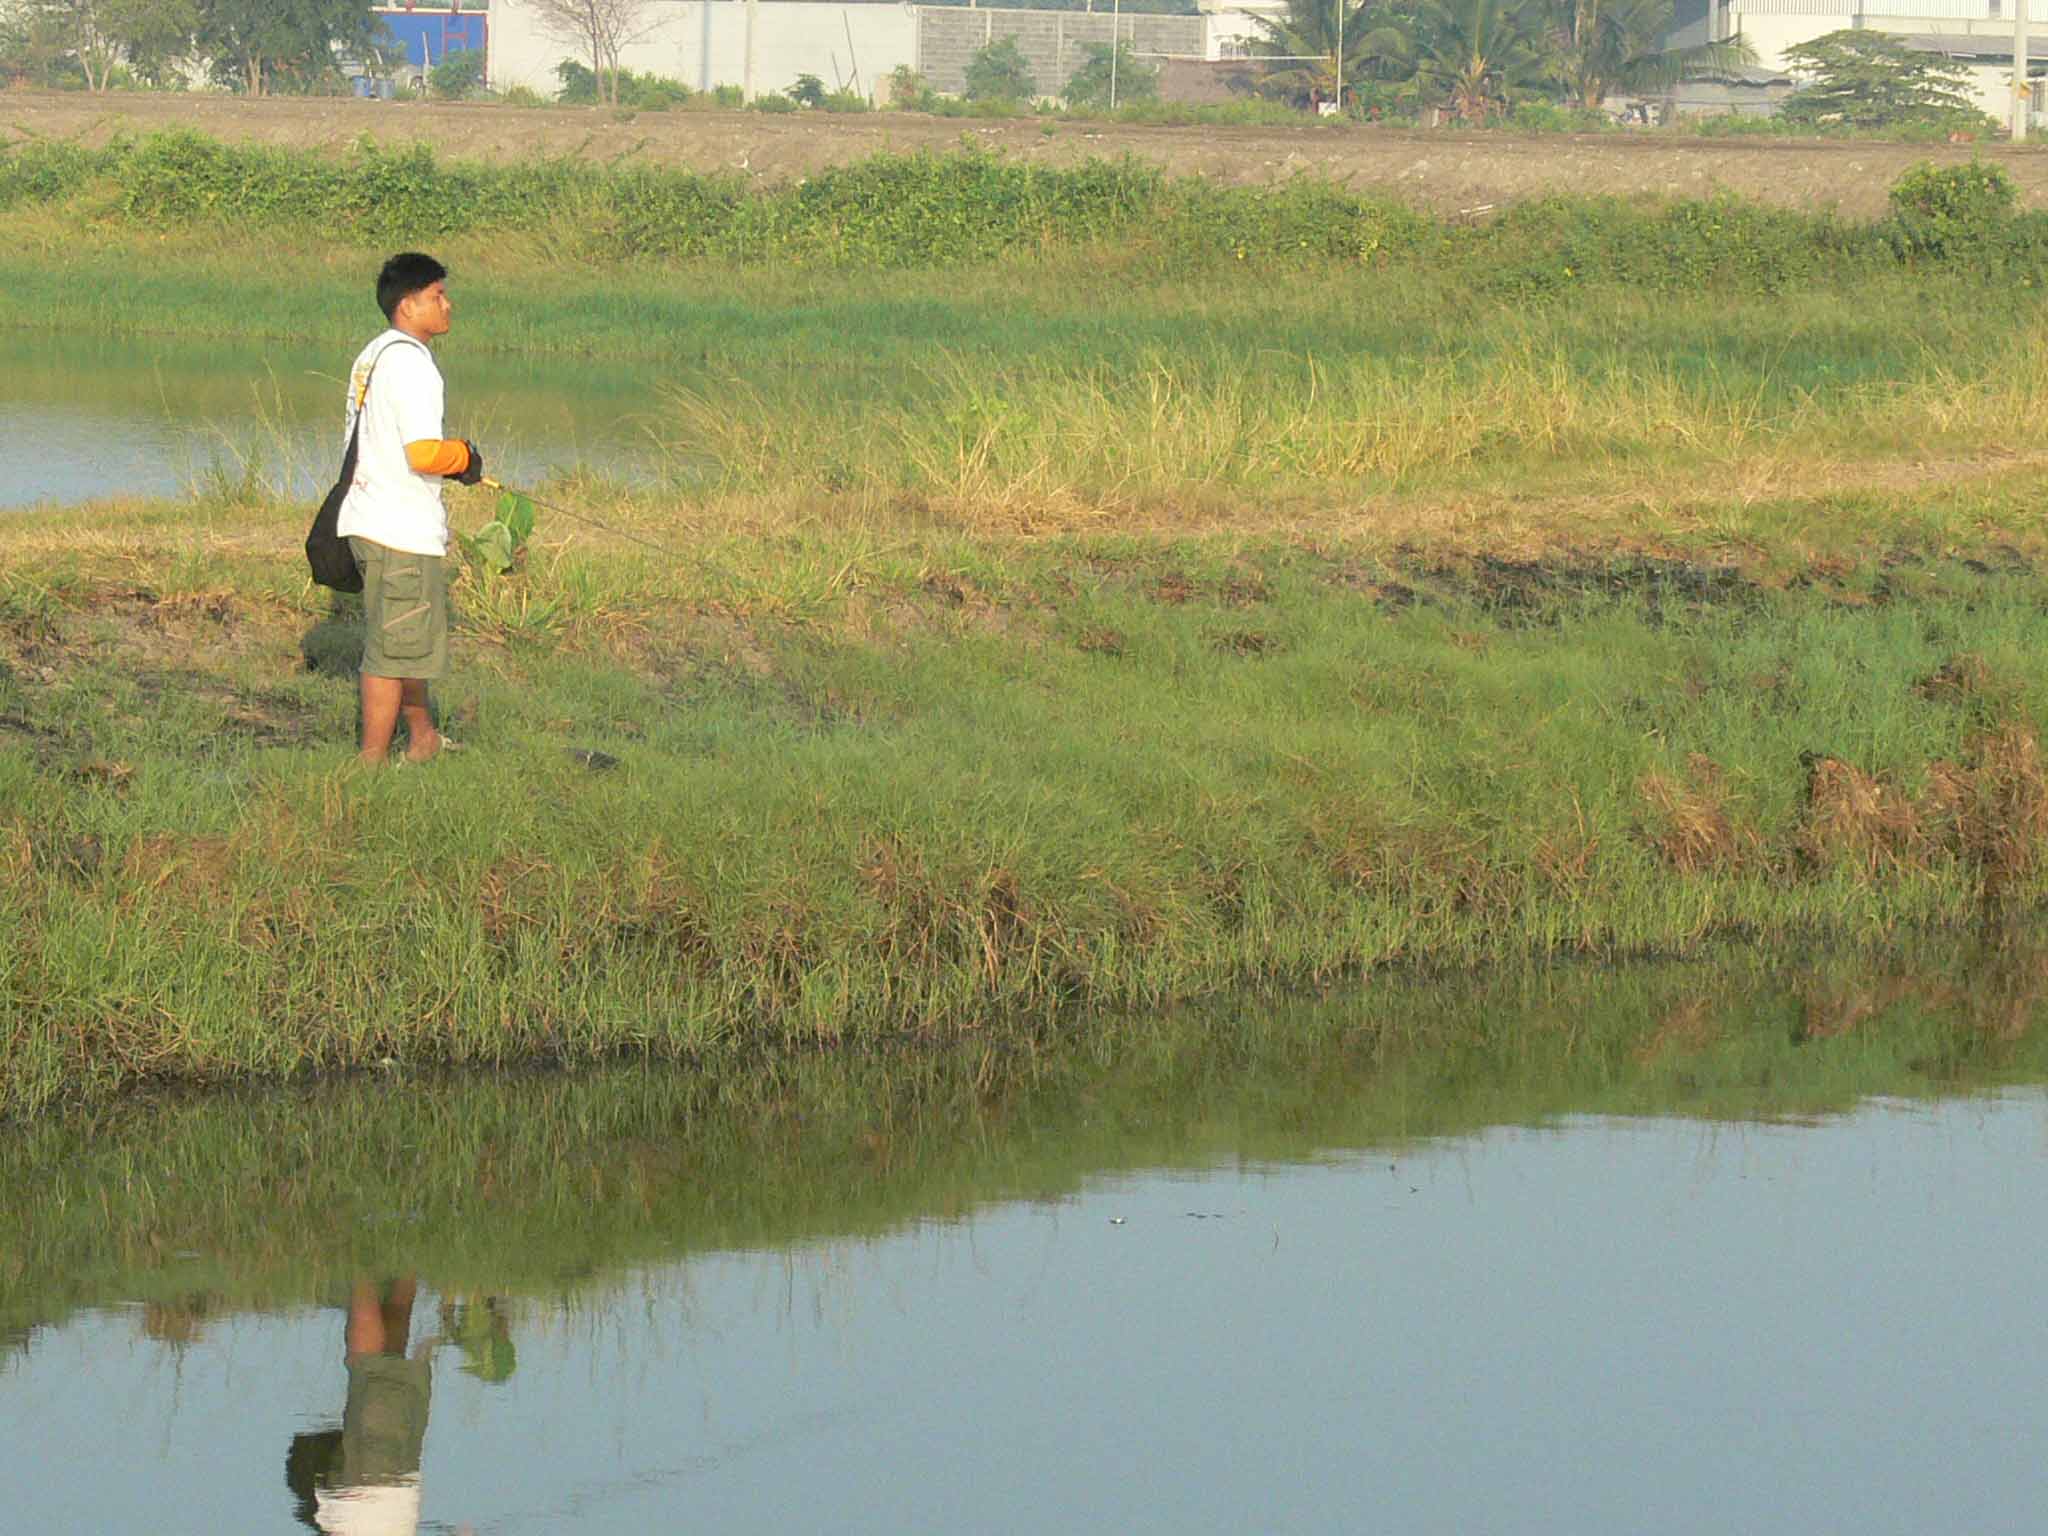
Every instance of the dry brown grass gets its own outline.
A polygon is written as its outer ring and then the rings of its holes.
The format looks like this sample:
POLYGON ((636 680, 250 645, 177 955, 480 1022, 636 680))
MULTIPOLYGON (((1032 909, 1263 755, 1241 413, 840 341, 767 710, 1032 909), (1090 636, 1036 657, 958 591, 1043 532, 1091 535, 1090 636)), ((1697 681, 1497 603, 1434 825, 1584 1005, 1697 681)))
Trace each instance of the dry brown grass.
POLYGON ((875 944, 891 962, 890 971, 906 965, 913 971, 935 971, 946 961, 965 961, 977 967, 989 988, 996 988, 1008 973, 1022 965, 1027 986, 1033 984, 1043 946, 1038 917, 1013 870, 995 866, 951 883, 935 874, 919 851, 894 835, 870 839, 859 866, 860 877, 877 906, 886 914, 875 944))
POLYGON ((506 855, 491 862, 482 874, 475 899, 485 937, 496 950, 510 949, 521 931, 541 927, 547 916, 548 888, 553 872, 552 866, 539 859, 506 855))
POLYGON ((14 894, 29 890, 35 872, 34 846, 26 830, 18 824, 0 828, 0 888, 14 894))
POLYGON ((225 838, 159 834, 135 839, 122 858, 121 871, 129 885, 128 900, 169 894, 182 904, 213 911, 228 900, 233 890, 238 851, 235 842, 225 838))
POLYGON ((1915 684, 1915 692, 1932 702, 1958 703, 1990 693, 1995 685, 1994 674, 1987 661, 1978 653, 1966 652, 1952 657, 1915 684))
POLYGON ((1762 853, 1762 840, 1754 829, 1738 820, 1736 802, 1720 766, 1701 754, 1692 754, 1683 777, 1652 772, 1638 781, 1637 792, 1647 817, 1646 835, 1665 861, 1681 875, 1710 871, 1733 872, 1755 865, 1762 853))
POLYGON ((1811 754, 1807 760, 1806 806, 1796 846, 1811 868, 1830 871, 1844 868, 1874 877, 1925 861, 1932 848, 1916 806, 1896 785, 1883 781, 1838 758, 1811 754))
POLYGON ((1899 785, 1830 756, 1809 756, 1805 812, 1797 838, 1797 851, 1808 867, 1818 871, 1848 871, 1874 879, 1946 858, 1959 858, 1977 872, 1983 897, 1993 903, 2040 872, 2048 846, 2048 782, 2038 738, 2029 725, 2012 720, 1972 735, 1961 763, 1939 760, 1929 766, 1921 793, 1909 796, 1899 785))
POLYGON ((1940 828, 1946 842, 1979 870, 1987 900, 2001 899, 2011 888, 2038 874, 2048 847, 2048 774, 2044 774, 2039 740, 2030 728, 2010 722, 1974 735, 1962 767, 1939 762, 1930 771, 1924 802, 1927 818, 1940 828))

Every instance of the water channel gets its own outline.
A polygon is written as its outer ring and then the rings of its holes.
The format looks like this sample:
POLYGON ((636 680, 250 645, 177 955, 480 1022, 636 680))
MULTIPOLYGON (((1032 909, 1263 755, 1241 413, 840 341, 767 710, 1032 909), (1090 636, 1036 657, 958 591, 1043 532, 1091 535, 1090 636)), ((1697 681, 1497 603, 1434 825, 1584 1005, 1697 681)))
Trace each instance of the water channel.
POLYGON ((2035 1041, 2041 966, 2023 980, 1795 972, 1760 980, 1694 966, 1420 1001, 1228 1008, 1148 1026, 1117 1044, 1000 1064, 986 1049, 797 1062, 753 1085, 669 1070, 416 1083, 401 1076, 142 1105, 13 1138, 0 1199, 0 1521, 8 1531, 1287 1531, 1516 1532, 2017 1530, 2037 1518, 2048 1350, 2038 1291, 2048 1260, 2048 1053, 2035 1041))
MULTIPOLYGON (((342 378, 353 353, 280 341, 213 343, 186 338, 74 337, 0 329, 0 510, 117 497, 169 497, 246 479, 303 495, 331 484, 340 456, 342 378)), ((483 443, 496 478, 533 484, 553 474, 587 469, 629 479, 648 473, 651 448, 645 425, 658 403, 660 371, 646 362, 622 366, 558 359, 532 363, 450 347, 441 356, 452 404, 448 431, 483 443)))

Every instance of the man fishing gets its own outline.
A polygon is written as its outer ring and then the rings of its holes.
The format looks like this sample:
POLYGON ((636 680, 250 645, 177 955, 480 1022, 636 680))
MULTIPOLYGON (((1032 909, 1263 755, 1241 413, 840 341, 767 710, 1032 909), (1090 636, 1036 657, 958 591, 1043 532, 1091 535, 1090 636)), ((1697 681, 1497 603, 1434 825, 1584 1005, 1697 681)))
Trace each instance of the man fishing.
POLYGON ((360 758, 369 765, 385 762, 401 717, 407 729, 406 760, 425 762, 453 745, 438 733, 430 711, 428 684, 446 673, 448 645, 447 517, 443 501, 443 481, 474 485, 483 479, 483 459, 473 442, 443 438, 445 388, 428 343, 451 329, 452 311, 445 265, 420 252, 391 256, 378 275, 377 300, 390 325, 357 357, 350 374, 346 429, 358 433, 358 463, 335 524, 362 571, 366 637, 360 676, 361 704, 360 758))

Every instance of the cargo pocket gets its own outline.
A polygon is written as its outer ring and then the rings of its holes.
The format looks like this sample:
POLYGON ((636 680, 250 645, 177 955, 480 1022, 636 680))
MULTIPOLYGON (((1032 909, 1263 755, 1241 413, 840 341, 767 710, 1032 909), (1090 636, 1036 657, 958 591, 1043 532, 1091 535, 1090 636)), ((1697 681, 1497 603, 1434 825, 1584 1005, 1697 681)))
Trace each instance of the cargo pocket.
POLYGON ((433 607, 422 565, 415 560, 401 558, 386 564, 380 591, 381 620, 377 639, 384 659, 394 662, 425 661, 433 647, 433 607))

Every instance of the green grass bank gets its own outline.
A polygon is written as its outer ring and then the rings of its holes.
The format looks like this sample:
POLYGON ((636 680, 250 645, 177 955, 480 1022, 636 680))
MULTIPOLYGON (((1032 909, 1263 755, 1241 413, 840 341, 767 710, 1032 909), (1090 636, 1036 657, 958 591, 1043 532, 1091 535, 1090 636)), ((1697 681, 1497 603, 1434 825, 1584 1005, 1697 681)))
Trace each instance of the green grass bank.
MULTIPOLYGON (((1348 534, 983 536, 828 526, 695 538, 679 559, 546 527, 518 572, 464 577, 461 670, 442 703, 469 752, 424 771, 352 772, 352 619, 305 588, 295 557, 300 509, 200 502, 11 517, 0 591, 0 958, 0 1101, 17 1116, 151 1082, 265 1079, 379 1063, 754 1059, 762 1049, 902 1039, 1009 1038, 1246 987, 1321 985, 1385 972, 1690 951, 1715 939, 1862 944, 2030 912, 2042 897, 2048 802, 2036 735, 2048 703, 2033 658, 2048 639, 2031 485, 2020 475, 1941 492, 1863 493, 1576 520, 1571 543, 1524 555, 1499 542, 1348 534)), ((621 497, 606 515, 653 532, 668 504, 621 497)))

